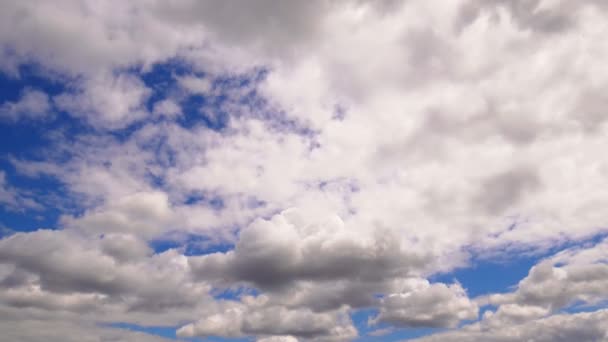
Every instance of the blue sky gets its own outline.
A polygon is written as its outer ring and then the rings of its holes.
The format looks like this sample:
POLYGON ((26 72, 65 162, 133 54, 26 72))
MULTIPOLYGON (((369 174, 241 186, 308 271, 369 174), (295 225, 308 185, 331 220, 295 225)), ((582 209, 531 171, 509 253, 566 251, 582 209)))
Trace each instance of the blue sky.
POLYGON ((608 81, 603 62, 608 51, 598 44, 608 30, 605 6, 595 0, 574 3, 550 2, 409 1, 405 3, 349 2, 190 1, 101 3, 83 0, 62 0, 54 4, 38 1, 0 5, 0 311, 0 329, 13 341, 78 341, 84 335, 95 341, 403 341, 604 341, 608 316, 607 161, 603 153, 608 137, 603 87, 608 81))

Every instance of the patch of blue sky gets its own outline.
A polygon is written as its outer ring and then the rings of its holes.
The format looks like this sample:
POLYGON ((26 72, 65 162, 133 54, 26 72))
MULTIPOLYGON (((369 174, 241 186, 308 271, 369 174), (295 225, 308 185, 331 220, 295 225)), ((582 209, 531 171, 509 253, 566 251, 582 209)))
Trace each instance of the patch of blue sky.
POLYGON ((210 293, 216 300, 237 301, 241 298, 246 295, 253 296, 257 296, 261 294, 261 292, 255 288, 242 286, 234 286, 229 288, 214 288, 210 293))
POLYGON ((180 59, 171 59, 171 60, 161 63, 154 64, 149 70, 133 70, 133 73, 140 77, 143 83, 153 91, 146 104, 147 110, 152 110, 154 103, 165 99, 172 94, 172 92, 177 90, 177 76, 194 75, 198 77, 203 77, 207 75, 202 72, 192 70, 192 66, 180 59))
POLYGON ((156 64, 148 70, 140 71, 139 75, 144 84, 153 91, 146 104, 146 108, 151 111, 157 102, 167 99, 172 99, 180 105, 183 115, 175 120, 182 126, 188 128, 199 126, 203 126, 216 131, 221 131, 227 127, 231 116, 238 113, 230 113, 223 108, 225 103, 236 100, 227 94, 230 93, 242 93, 237 99, 237 103, 244 104, 261 103, 261 99, 256 96, 255 87, 267 74, 260 70, 255 70, 251 73, 222 75, 211 75, 199 70, 194 70, 188 63, 178 60, 171 60, 165 63, 156 64), (205 94, 194 93, 190 94, 180 88, 178 84, 178 77, 193 76, 199 78, 206 78, 210 83, 212 91, 205 94))
POLYGON ((24 209, 19 211, 15 211, 8 207, 0 206, 0 227, 4 227, 6 229, 3 235, 11 235, 8 233, 19 231, 34 231, 40 229, 55 229, 57 226, 57 222, 60 216, 66 212, 57 208, 41 203, 42 209, 24 209))
MULTIPOLYGON (((18 157, 30 157, 36 153, 36 148, 47 144, 49 139, 52 137, 49 133, 58 128, 62 128, 70 121, 69 118, 59 115, 53 120, 48 120, 43 125, 38 122, 23 120, 16 123, 0 121, 0 155, 5 156, 10 155, 18 157)), ((24 90, 29 89, 39 90, 44 92, 50 96, 56 95, 64 91, 65 87, 62 83, 46 78, 40 77, 37 72, 37 68, 33 66, 23 66, 18 76, 4 74, 0 72, 0 105, 9 102, 17 102, 20 98, 24 90)), ((6 159, 2 158, 3 163, 6 159)))
POLYGON ((591 312, 604 309, 608 309, 608 300, 605 300, 591 304, 582 302, 574 303, 560 310, 561 313, 574 314, 576 313, 591 312))
POLYGON ((209 237, 193 234, 180 234, 177 236, 168 235, 151 241, 148 243, 155 253, 161 253, 171 249, 180 249, 184 255, 190 256, 210 254, 219 252, 224 253, 234 248, 233 243, 213 241, 208 238, 209 237))
MULTIPOLYGON (((49 157, 46 150, 44 155, 40 147, 47 147, 54 144, 59 131, 64 136, 83 131, 83 126, 64 113, 52 112, 48 119, 39 122, 31 120, 22 120, 15 122, 11 122, 0 120, 0 169, 5 175, 7 185, 23 193, 32 195, 42 206, 38 208, 23 208, 18 211, 5 206, 0 206, 0 225, 12 230, 29 231, 41 228, 53 228, 61 214, 74 209, 68 201, 58 201, 59 198, 67 198, 64 186, 52 177, 42 175, 34 177, 24 176, 15 169, 12 160, 43 160, 49 157), (45 205, 49 203, 54 203, 54 205, 45 205)), ((50 96, 56 95, 64 91, 66 87, 62 80, 46 73, 34 65, 25 65, 20 67, 18 75, 7 75, 0 72, 0 105, 7 102, 15 102, 19 100, 24 90, 29 89, 39 90, 50 96)), ((63 162, 64 156, 60 153, 54 153, 54 162, 63 162)))
POLYGON ((360 309, 355 311, 351 314, 351 318, 354 324, 357 328, 361 337, 365 336, 370 332, 375 330, 380 327, 374 326, 370 326, 368 323, 369 320, 374 317, 378 314, 378 310, 374 308, 366 308, 364 309, 360 309))
POLYGON ((193 192, 186 197, 184 204, 189 205, 204 205, 209 207, 217 211, 222 211, 225 207, 225 203, 223 199, 219 195, 202 192, 193 192))
MULTIPOLYGON (((81 136, 109 134, 120 141, 125 141, 138 129, 154 119, 150 118, 110 132, 100 132, 89 126, 84 122, 52 107, 48 119, 42 121, 24 120, 13 122, 0 120, 0 170, 4 173, 8 184, 19 189, 25 189, 36 194, 35 198, 69 198, 64 187, 56 180, 45 175, 33 177, 25 176, 17 172, 11 160, 37 160, 41 161, 51 159, 54 164, 69 160, 70 156, 61 154, 59 150, 51 147, 58 142, 73 142, 81 136)), ((0 104, 18 101, 25 89, 33 89, 42 91, 50 97, 72 90, 70 85, 73 80, 49 72, 34 65, 22 65, 17 75, 7 75, 0 72, 0 104)), ((152 66, 150 70, 131 70, 153 91, 146 105, 150 111, 154 103, 167 97, 176 86, 176 77, 185 75, 206 76, 202 73, 193 71, 187 64, 177 60, 152 66)), ((11 230, 23 230, 27 231, 56 226, 58 217, 67 211, 77 212, 78 207, 71 207, 67 202, 60 205, 46 206, 37 211, 25 210, 16 211, 4 206, 0 207, 0 225, 11 230)), ((228 124, 228 115, 221 112, 221 102, 227 100, 226 96, 220 94, 211 100, 200 96, 188 96, 180 104, 185 115, 180 123, 185 126, 202 125, 215 130, 223 129, 228 124), (214 116, 203 114, 215 112, 214 116)), ((143 147, 154 151, 159 163, 164 166, 171 166, 174 162, 174 151, 168 149, 162 135, 154 141, 147 141, 143 147)), ((246 86, 261 76, 256 74, 252 76, 235 76, 217 80, 218 87, 225 91, 230 87, 246 86)), ((164 185, 164 180, 159 175, 149 174, 149 180, 153 185, 160 188, 164 185)), ((224 206, 221 198, 214 198, 209 201, 209 205, 219 210, 224 206)))
POLYGON ((177 339, 176 330, 180 327, 176 326, 143 326, 135 324, 117 322, 119 323, 112 323, 105 325, 101 325, 113 328, 122 329, 131 331, 140 332, 171 339, 177 339))
POLYGON ((387 335, 375 337, 376 336, 369 336, 373 338, 365 341, 398 341, 409 340, 418 338, 438 333, 444 332, 448 329, 440 328, 406 328, 402 329, 396 329, 387 335))

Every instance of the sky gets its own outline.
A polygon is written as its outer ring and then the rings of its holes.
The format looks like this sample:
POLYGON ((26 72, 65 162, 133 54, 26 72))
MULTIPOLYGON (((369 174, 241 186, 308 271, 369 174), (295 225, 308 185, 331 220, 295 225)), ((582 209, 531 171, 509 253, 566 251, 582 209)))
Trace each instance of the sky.
POLYGON ((535 342, 608 341, 608 158, 604 152, 608 142, 608 66, 608 5, 602 0, 409 0, 405 1, 143 0, 121 1, 63 0, 0 1, 0 330, 7 341, 42 342, 149 342, 188 341, 324 342, 445 341, 535 342))

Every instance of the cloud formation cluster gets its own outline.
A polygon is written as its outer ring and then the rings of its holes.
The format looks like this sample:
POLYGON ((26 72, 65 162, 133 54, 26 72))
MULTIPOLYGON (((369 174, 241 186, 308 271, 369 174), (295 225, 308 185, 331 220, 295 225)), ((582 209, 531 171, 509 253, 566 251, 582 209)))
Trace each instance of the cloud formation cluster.
POLYGON ((470 298, 463 284, 432 282, 431 276, 470 266, 471 255, 483 259, 531 250, 542 253, 567 242, 571 244, 605 233, 608 163, 603 151, 608 142, 604 87, 607 83, 606 6, 600 1, 352 1, 128 1, 0 1, 0 71, 9 79, 22 82, 30 72, 61 86, 51 91, 41 83, 27 84, 15 97, 0 104, 1 125, 53 125, 34 157, 12 152, 5 156, 11 171, 0 171, 0 205, 10 211, 42 216, 49 207, 60 211, 58 220, 44 230, 15 233, 0 240, 0 313, 14 340, 39 341, 36 329, 60 341, 87 334, 93 340, 155 340, 147 335, 109 328, 108 323, 175 326, 178 336, 254 337, 261 341, 344 341, 359 338, 361 327, 350 315, 363 309, 373 312, 365 324, 378 331, 425 327, 454 329, 425 340, 513 341, 530 339, 592 341, 606 339, 604 306, 607 298, 606 242, 570 248, 539 261, 513 291, 470 298), (51 179, 61 185, 51 197, 12 183, 12 179, 51 179), (582 306, 590 312, 568 313, 582 306), (480 307, 492 307, 479 318, 480 307))

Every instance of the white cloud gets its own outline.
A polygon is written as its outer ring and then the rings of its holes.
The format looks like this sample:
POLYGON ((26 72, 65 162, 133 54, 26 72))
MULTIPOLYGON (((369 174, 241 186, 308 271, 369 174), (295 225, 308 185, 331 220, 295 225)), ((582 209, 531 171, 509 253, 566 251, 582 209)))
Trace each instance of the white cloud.
POLYGON ((225 308, 224 312, 205 317, 199 321, 183 327, 178 330, 178 336, 186 337, 199 336, 216 336, 239 337, 250 335, 262 336, 267 335, 283 336, 288 335, 300 337, 306 339, 328 341, 347 341, 357 337, 357 332, 348 316, 343 312, 336 312, 316 313, 308 309, 290 309, 279 306, 266 305, 267 298, 263 297, 243 297, 244 304, 238 304, 225 308))
POLYGON ((116 234, 100 237, 87 237, 68 231, 40 230, 32 233, 18 233, 0 240, 0 264, 7 266, 0 280, 0 306, 3 310, 14 308, 23 316, 27 316, 27 310, 37 311, 49 317, 53 312, 80 313, 79 317, 104 321, 124 320, 137 323, 142 315, 155 314, 163 319, 165 324, 185 319, 184 312, 191 316, 203 302, 212 300, 207 295, 210 288, 206 283, 192 281, 186 257, 173 250, 154 255, 133 236, 116 234))
POLYGON ((401 293, 392 293, 383 298, 378 315, 370 322, 374 324, 383 322, 390 323, 402 327, 456 327, 459 322, 465 320, 475 320, 478 316, 478 308, 476 304, 470 301, 462 287, 458 284, 447 285, 443 284, 430 284, 425 280, 413 283, 410 289, 406 289, 401 293))
POLYGON ((295 337, 291 336, 273 336, 271 337, 267 337, 258 339, 257 342, 296 342, 298 341, 295 337))
POLYGON ((147 114, 143 105, 150 91, 137 77, 124 75, 104 75, 91 78, 78 85, 74 93, 64 93, 53 98, 59 109, 77 117, 82 117, 97 127, 106 128, 122 128, 135 121, 142 118, 147 114))
POLYGON ((287 286, 299 280, 310 280, 315 281, 349 279, 353 282, 360 281, 380 281, 420 274, 427 264, 432 261, 432 256, 423 251, 417 252, 401 244, 398 237, 390 230, 383 231, 357 230, 345 226, 343 221, 338 216, 330 217, 320 222, 311 221, 306 216, 294 209, 284 211, 269 220, 257 220, 241 231, 234 250, 226 253, 216 253, 188 259, 193 271, 202 279, 231 282, 238 281, 248 282, 263 289, 275 289, 287 286))
POLYGON ((212 89, 212 83, 208 78, 192 76, 185 76, 179 77, 177 79, 178 84, 190 93, 194 94, 203 95, 207 95, 212 89))
POLYGON ((49 96, 45 93, 36 89, 26 88, 21 94, 19 99, 14 102, 6 102, 0 105, 0 119, 10 121, 46 119, 52 114, 51 112, 52 106, 49 100, 49 96))
POLYGON ((173 117, 181 115, 182 111, 178 104, 173 101, 169 99, 165 99, 154 104, 153 113, 159 116, 173 117))
POLYGON ((149 238, 160 235, 163 231, 171 218, 171 208, 166 194, 162 192, 139 192, 113 200, 104 207, 89 212, 85 212, 81 217, 76 217, 66 216, 62 218, 63 225, 70 229, 75 229, 99 234, 108 233, 132 233, 149 238))

